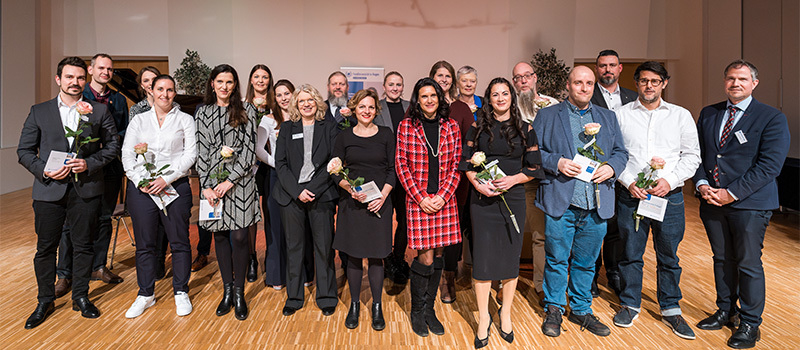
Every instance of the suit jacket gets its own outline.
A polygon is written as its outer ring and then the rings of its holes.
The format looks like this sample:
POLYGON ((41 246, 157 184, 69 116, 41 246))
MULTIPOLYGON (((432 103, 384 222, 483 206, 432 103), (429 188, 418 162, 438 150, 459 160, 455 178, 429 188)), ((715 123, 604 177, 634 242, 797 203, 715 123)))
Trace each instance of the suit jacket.
POLYGON ((755 210, 771 210, 779 207, 778 190, 776 179, 781 170, 790 146, 790 134, 786 116, 779 110, 753 99, 741 118, 734 126, 724 147, 719 147, 720 126, 727 112, 727 101, 705 107, 701 112, 697 124, 702 163, 696 172, 693 181, 707 180, 712 187, 717 187, 712 176, 715 165, 719 166, 720 187, 729 189, 739 199, 727 205, 733 208, 755 210), (735 135, 739 131, 743 132, 746 142, 742 143, 735 135))
POLYGON ((303 133, 302 119, 296 122, 288 121, 282 123, 276 144, 275 165, 280 186, 274 186, 273 197, 280 205, 285 206, 298 197, 305 188, 315 194, 315 201, 329 201, 338 199, 338 193, 327 171, 327 165, 330 160, 335 144, 335 140, 339 130, 335 122, 326 119, 321 121, 315 121, 312 146, 312 162, 315 170, 312 179, 308 183, 300 184, 298 182, 300 171, 303 165, 304 151, 304 141, 302 137, 298 138, 292 136, 303 133))
MULTIPOLYGON (((325 120, 331 122, 336 123, 335 117, 334 116, 331 111, 332 110, 330 104, 330 103, 327 99, 325 102, 327 106, 327 108, 325 114, 325 120)), ((354 127, 358 122, 353 112, 348 118, 350 122, 351 127, 354 127)))
MULTIPOLYGON (((385 126, 394 132, 396 132, 393 125, 391 116, 388 105, 385 98, 380 100, 380 108, 381 112, 375 117, 374 122, 376 125, 385 126)), ((404 113, 407 112, 409 105, 409 101, 400 99, 404 113)))
MULTIPOLYGON (((595 105, 602 107, 606 109, 610 109, 607 104, 600 89, 599 83, 596 83, 594 87, 594 91, 590 102, 595 105)), ((638 97, 638 92, 618 86, 620 90, 620 94, 622 105, 635 101, 638 97)))
POLYGON ((73 182, 79 197, 90 198, 104 194, 103 167, 119 154, 120 142, 113 119, 105 105, 91 101, 93 112, 87 115, 92 126, 88 130, 83 132, 82 137, 100 137, 97 142, 88 143, 81 147, 78 157, 86 160, 87 170, 78 174, 78 181, 72 174, 61 180, 46 179, 43 173, 50 151, 74 152, 78 143, 77 138, 70 147, 59 112, 57 98, 32 106, 22 130, 17 151, 19 163, 35 176, 31 198, 41 201, 57 201, 65 196, 69 183, 73 182))
MULTIPOLYGON (((578 145, 574 145, 570 122, 568 102, 566 100, 558 104, 540 110, 532 125, 539 140, 539 146, 546 177, 540 182, 540 186, 536 194, 536 206, 552 217, 561 217, 568 208, 574 191, 575 182, 579 180, 566 176, 558 171, 558 162, 560 158, 574 159, 578 145)), ((599 185, 600 199, 598 214, 602 219, 610 219, 614 214, 615 197, 614 186, 615 179, 624 169, 627 163, 628 155, 615 113, 607 109, 592 104, 592 115, 595 122, 601 124, 600 132, 596 137, 598 146, 603 149, 605 155, 598 155, 600 160, 608 163, 614 170, 614 176, 599 185)))

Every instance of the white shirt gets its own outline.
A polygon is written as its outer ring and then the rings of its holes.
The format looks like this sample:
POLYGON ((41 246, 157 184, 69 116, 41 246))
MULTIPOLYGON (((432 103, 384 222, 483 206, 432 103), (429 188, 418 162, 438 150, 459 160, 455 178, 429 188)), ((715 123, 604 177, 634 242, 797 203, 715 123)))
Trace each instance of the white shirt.
POLYGON ((150 176, 144 167, 145 159, 135 153, 134 146, 143 142, 148 144, 148 150, 145 155, 148 162, 156 164, 156 170, 167 164, 171 165, 164 171, 168 174, 162 175, 163 180, 168 184, 187 175, 189 170, 197 158, 196 126, 193 117, 180 111, 180 107, 174 106, 165 117, 163 124, 159 127, 155 109, 154 107, 132 119, 127 129, 121 152, 123 166, 128 178, 135 184, 150 176))
MULTIPOLYGON (((72 130, 76 130, 78 126, 79 122, 79 115, 77 111, 77 102, 72 106, 71 107, 62 101, 60 93, 57 96, 57 102, 61 120, 64 127, 68 127, 72 130)), ((68 142, 71 148, 74 140, 74 137, 67 137, 68 142)), ((78 101, 78 102, 83 101, 82 96, 78 101)), ((66 129, 62 130, 66 133, 66 129)))
POLYGON ((616 111, 622 106, 621 95, 621 90, 618 84, 614 92, 611 92, 605 88, 605 87, 598 83, 598 86, 607 105, 609 110, 616 111))
POLYGON ((256 155, 257 159, 273 168, 275 167, 275 162, 274 158, 276 147, 277 136, 278 132, 277 128, 278 124, 277 121, 270 116, 263 116, 257 130, 256 150, 256 155), (269 149, 271 150, 271 154, 266 152, 265 146, 269 141, 269 149))
POLYGON ((651 111, 647 110, 638 99, 632 103, 629 103, 619 108, 616 113, 623 139, 629 154, 628 162, 625 169, 618 178, 619 182, 627 188, 636 181, 638 174, 646 168, 653 156, 662 157, 666 162, 664 168, 657 171, 658 178, 663 178, 669 183, 671 191, 683 185, 684 181, 692 177, 701 162, 699 144, 696 126, 690 112, 684 108, 667 102, 661 99, 659 107, 651 111))

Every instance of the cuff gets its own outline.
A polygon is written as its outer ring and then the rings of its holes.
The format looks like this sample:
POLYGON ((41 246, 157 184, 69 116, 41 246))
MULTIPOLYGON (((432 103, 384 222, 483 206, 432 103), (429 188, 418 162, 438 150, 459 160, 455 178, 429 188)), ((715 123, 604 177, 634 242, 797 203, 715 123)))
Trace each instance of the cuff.
POLYGON ((700 191, 699 190, 699 187, 702 185, 710 185, 708 181, 704 179, 698 180, 695 186, 696 190, 700 191))
POLYGON ((670 191, 680 186, 680 182, 678 176, 674 173, 670 173, 663 176, 661 177, 666 180, 670 186, 670 191))
POLYGON ((726 189, 726 190, 731 197, 736 201, 740 200, 739 199, 734 193, 729 190, 731 189, 726 189))

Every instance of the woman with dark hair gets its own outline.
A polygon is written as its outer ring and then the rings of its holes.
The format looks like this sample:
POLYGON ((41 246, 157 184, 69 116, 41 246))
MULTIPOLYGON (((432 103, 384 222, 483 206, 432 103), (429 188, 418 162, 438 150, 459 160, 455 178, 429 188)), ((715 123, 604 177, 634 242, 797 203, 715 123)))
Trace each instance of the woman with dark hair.
POLYGON ((449 105, 456 100, 457 92, 456 85, 453 84, 455 75, 454 67, 448 62, 443 60, 437 62, 430 68, 429 77, 438 83, 444 93, 444 98, 442 101, 449 105))
POLYGON ((290 119, 281 125, 275 149, 275 162, 280 186, 275 186, 272 196, 281 207, 281 218, 284 229, 287 253, 286 281, 287 299, 282 312, 283 316, 290 316, 304 306, 303 276, 303 261, 306 244, 313 244, 316 279, 316 301, 324 316, 332 316, 338 302, 332 245, 335 211, 338 194, 326 169, 327 164, 330 159, 338 129, 335 122, 325 119, 326 106, 319 93, 312 85, 302 85, 293 93, 289 107, 290 119), (311 237, 307 240, 306 229, 310 228, 311 237))
POLYGON ((435 315, 434 305, 444 263, 442 258, 443 248, 461 242, 461 236, 455 194, 460 178, 457 168, 461 154, 461 134, 457 123, 449 117, 449 107, 444 101, 444 93, 439 84, 430 78, 423 78, 416 83, 410 100, 409 117, 400 122, 397 133, 396 168, 398 177, 406 191, 407 222, 409 247, 418 251, 418 255, 411 265, 411 326, 418 336, 427 336, 429 331, 438 335, 444 334, 444 328, 435 315))
POLYGON ((513 341, 513 329, 511 323, 511 313, 519 272, 519 262, 523 239, 518 227, 525 227, 525 215, 526 211, 524 183, 536 178, 544 178, 536 134, 531 126, 523 121, 517 109, 516 94, 512 89, 512 85, 505 78, 494 78, 486 89, 484 98, 487 102, 478 114, 478 119, 468 131, 460 167, 473 187, 470 200, 470 208, 473 233, 473 275, 479 315, 474 347, 481 348, 488 344, 488 330, 491 324, 491 317, 488 311, 488 304, 492 280, 502 280, 503 306, 499 311, 501 337, 509 343, 513 341), (497 180, 487 181, 479 179, 475 176, 483 170, 478 157, 473 158, 476 152, 483 152, 485 159, 484 164, 496 163, 503 176, 497 180))
POLYGON ((198 153, 197 170, 200 176, 201 199, 208 200, 211 206, 222 205, 221 219, 200 221, 200 226, 214 233, 215 248, 219 267, 224 285, 223 297, 216 311, 217 316, 226 315, 233 306, 237 320, 245 320, 249 313, 244 297, 244 285, 249 255, 248 228, 260 220, 260 212, 258 204, 258 195, 252 173, 252 167, 255 161, 255 116, 247 114, 241 99, 239 79, 234 68, 226 64, 215 66, 210 74, 203 105, 196 112, 198 153))
POLYGON ((142 100, 130 107, 129 112, 129 120, 131 120, 137 115, 151 109, 154 102, 152 88, 154 78, 161 75, 160 71, 156 67, 150 66, 145 66, 140 70, 136 80, 139 85, 138 89, 139 95, 144 97, 142 100))
POLYGON ((348 283, 350 287, 351 305, 344 325, 350 329, 356 328, 359 322, 360 304, 359 297, 363 272, 362 259, 368 259, 368 275, 372 299, 372 328, 379 331, 385 328, 381 304, 381 298, 384 275, 383 258, 388 256, 392 248, 392 202, 390 194, 395 185, 396 177, 394 168, 395 148, 395 137, 390 128, 373 124, 374 118, 380 110, 377 93, 367 89, 356 92, 347 105, 356 117, 358 124, 351 128, 343 130, 337 138, 332 156, 339 158, 344 166, 349 170, 348 176, 351 180, 362 176, 366 183, 373 181, 381 193, 381 197, 366 203, 367 195, 352 187, 347 180, 338 174, 333 176, 334 180, 346 193, 340 194, 333 248, 346 253, 349 260, 346 271, 348 283))
MULTIPOLYGON (((269 68, 263 64, 256 64, 251 70, 249 77, 249 82, 244 101, 245 108, 249 114, 255 115, 260 119, 271 112, 275 105, 275 94, 272 79, 272 74, 269 68)), ((247 273, 247 282, 256 282, 258 273, 258 263, 256 250, 257 234, 257 225, 252 225, 249 230, 250 256, 247 273)), ((261 162, 257 162, 255 175, 255 179, 258 192, 262 199, 263 207, 266 208, 266 202, 269 195, 269 189, 263 186, 264 182, 269 180, 269 171, 273 166, 263 166, 261 162)), ((270 214, 265 210, 264 212, 263 223, 265 227, 270 226, 270 214)), ((265 229, 265 237, 269 231, 265 229)), ((262 143, 261 148, 267 145, 262 143)), ((257 121, 257 126, 260 125, 257 121)))
POLYGON ((180 111, 180 107, 172 103, 176 94, 174 79, 168 75, 160 75, 152 79, 150 91, 154 97, 152 108, 132 120, 128 127, 121 153, 122 163, 128 178, 127 207, 133 224, 136 243, 136 267, 139 290, 137 298, 125 314, 126 318, 136 318, 155 303, 154 286, 157 275, 157 253, 159 226, 164 227, 172 252, 173 278, 173 292, 178 316, 188 315, 193 309, 188 295, 191 258, 191 247, 189 237, 189 222, 192 204, 192 193, 187 175, 197 156, 196 141, 196 127, 192 116, 180 111), (156 169, 167 166, 165 173, 153 179, 148 164, 154 164, 156 169), (177 198, 165 205, 162 198, 176 194, 177 198))

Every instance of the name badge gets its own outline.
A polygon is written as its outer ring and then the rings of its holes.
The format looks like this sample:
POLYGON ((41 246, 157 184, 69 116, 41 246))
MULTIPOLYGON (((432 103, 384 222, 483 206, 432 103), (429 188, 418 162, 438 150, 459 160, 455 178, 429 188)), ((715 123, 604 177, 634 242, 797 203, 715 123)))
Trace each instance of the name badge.
POLYGON ((735 134, 740 144, 744 144, 748 142, 742 130, 740 130, 735 133, 735 134))
POLYGON ((303 137, 303 133, 295 133, 297 134, 293 134, 292 137, 293 140, 300 139, 304 138, 303 137))

